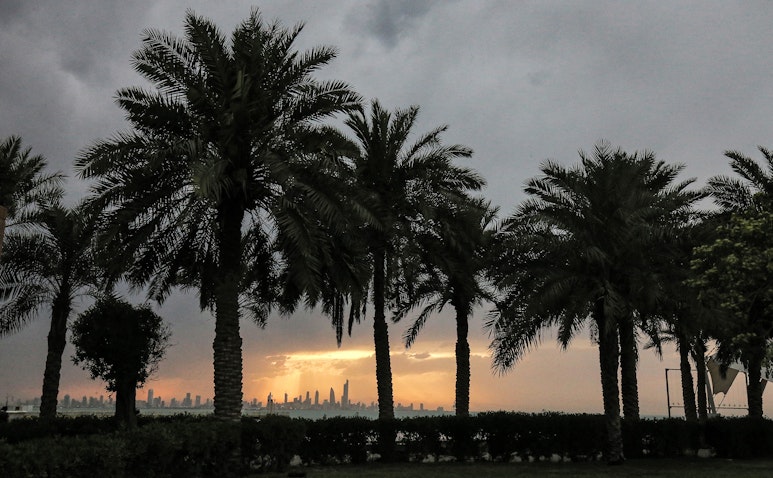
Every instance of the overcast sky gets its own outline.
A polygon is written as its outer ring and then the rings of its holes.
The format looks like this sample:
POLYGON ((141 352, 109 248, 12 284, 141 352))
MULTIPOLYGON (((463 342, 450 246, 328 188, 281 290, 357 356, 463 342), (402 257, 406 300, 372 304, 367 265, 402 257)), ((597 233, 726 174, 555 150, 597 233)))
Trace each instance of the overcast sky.
MULTIPOLYGON (((756 145, 772 146, 770 114, 773 110, 773 46, 769 38, 773 7, 769 2, 708 2, 490 1, 338 0, 245 2, 102 0, 0 0, 0 139, 16 133, 52 166, 70 175, 68 201, 83 197, 88 186, 73 177, 72 162, 82 148, 127 126, 113 99, 117 88, 145 84, 129 65, 145 28, 166 29, 181 35, 185 9, 210 17, 228 34, 257 5, 268 20, 307 24, 297 43, 299 50, 322 44, 338 47, 339 57, 318 76, 345 80, 365 98, 377 98, 387 107, 421 106, 418 134, 440 124, 449 124, 445 142, 466 144, 476 152, 467 165, 477 168, 489 183, 484 194, 507 215, 523 198, 523 182, 538 173, 540 162, 549 158, 568 165, 578 160, 578 149, 590 151, 597 140, 606 139, 628 151, 649 149, 666 161, 686 164, 683 179, 694 177, 699 187, 712 175, 730 173, 723 151, 734 148, 759 159, 756 145)), ((369 402, 375 399, 371 320, 364 322, 336 352, 334 335, 325 318, 313 311, 271 321, 264 331, 244 322, 245 356, 245 398, 264 400, 269 391, 294 395, 335 386, 338 394, 345 378, 352 380, 350 398, 369 402)), ((492 374, 483 324, 486 308, 476 311, 471 330, 473 355, 471 409, 598 411, 602 410, 596 348, 585 338, 578 339, 566 352, 559 351, 549 333, 540 347, 503 378, 492 374)), ((420 402, 449 408, 453 402, 454 327, 449 315, 435 317, 409 352, 399 345, 404 323, 391 327, 396 402, 420 402)), ((171 324, 174 344, 152 385, 157 395, 212 394, 211 343, 215 321, 197 310, 195 296, 175 295, 159 311, 171 324)), ((48 320, 46 311, 22 333, 0 340, 0 395, 31 397, 40 394, 48 320)), ((649 350, 641 352, 640 385, 643 414, 665 414, 664 367, 679 367, 670 349, 661 363, 649 350)), ((73 351, 67 347, 61 393, 99 393, 101 386, 67 362, 73 351)), ((766 412, 770 416, 772 395, 766 393, 766 412)))

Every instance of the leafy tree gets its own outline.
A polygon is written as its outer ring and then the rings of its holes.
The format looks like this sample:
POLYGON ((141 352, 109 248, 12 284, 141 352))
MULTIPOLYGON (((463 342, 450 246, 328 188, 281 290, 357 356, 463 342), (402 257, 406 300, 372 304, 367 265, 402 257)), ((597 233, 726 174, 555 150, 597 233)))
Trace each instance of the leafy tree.
POLYGON ((457 334, 455 353, 457 370, 456 375, 455 399, 457 416, 468 416, 470 396, 470 349, 468 341, 469 320, 474 307, 484 301, 493 298, 485 283, 485 272, 488 266, 488 248, 493 232, 490 227, 497 210, 491 207, 489 202, 482 199, 470 199, 460 203, 446 203, 438 206, 431 217, 421 225, 409 248, 418 249, 409 255, 419 259, 406 272, 406 283, 410 285, 409 300, 400 307, 397 318, 401 318, 415 307, 422 307, 421 312, 404 335, 406 346, 412 345, 431 314, 440 312, 448 303, 454 308, 457 334))
POLYGON ((163 323, 163 319, 148 306, 134 306, 115 297, 110 296, 100 299, 90 308, 78 316, 72 325, 72 342, 75 347, 74 363, 90 373, 92 379, 100 378, 107 383, 106 390, 116 393, 116 401, 115 418, 118 423, 129 428, 136 428, 136 388, 142 385, 157 369, 158 363, 163 359, 170 335, 168 328, 163 323))
POLYGON ((748 370, 748 381, 747 392, 750 417, 763 417, 761 370, 766 361, 766 355, 773 333, 773 287, 769 278, 773 275, 773 243, 770 239, 773 228, 773 212, 749 210, 737 212, 729 216, 726 223, 716 228, 714 240, 695 249, 692 267, 696 275, 690 282, 700 290, 699 297, 708 307, 724 311, 730 319, 730 323, 715 335, 720 345, 718 354, 721 361, 726 364, 735 359, 741 361, 748 370))
POLYGON ((46 199, 55 199, 61 195, 60 184, 62 180, 62 174, 45 174, 46 162, 42 156, 38 155, 31 156, 31 148, 23 149, 21 137, 12 136, 0 143, 0 257, 2 257, 3 242, 7 219, 17 217, 32 205, 46 199))
POLYGON ((297 294, 281 295, 278 289, 280 278, 292 282, 291 289, 302 292, 321 283, 325 266, 321 262, 318 223, 335 224, 341 211, 333 194, 333 180, 325 172, 337 168, 331 150, 319 121, 355 105, 360 98, 340 81, 317 81, 312 74, 334 58, 335 50, 324 46, 299 53, 292 47, 303 25, 288 29, 277 23, 264 23, 257 9, 226 38, 211 21, 187 12, 184 39, 154 30, 146 30, 142 48, 132 56, 135 69, 155 85, 155 91, 129 87, 118 92, 117 102, 125 111, 133 129, 92 145, 75 163, 83 177, 97 178, 92 205, 103 211, 102 239, 120 249, 116 256, 129 258, 126 277, 135 285, 148 285, 150 296, 161 302, 175 285, 198 290, 201 308, 214 310, 216 320, 214 344, 215 416, 235 419, 240 416, 242 401, 242 345, 239 320, 243 314, 262 325, 274 306, 285 312, 293 309, 297 294), (288 266, 286 274, 279 274, 282 265, 288 266))
POLYGON ((30 218, 35 227, 25 231, 12 231, 7 236, 6 255, 0 265, 0 335, 16 332, 22 328, 44 308, 50 308, 51 322, 48 338, 48 348, 43 383, 40 410, 41 419, 55 418, 56 412, 63 350, 66 344, 67 323, 72 310, 74 300, 80 295, 91 293, 98 282, 98 276, 92 244, 94 225, 83 206, 68 209, 57 202, 45 203, 30 218))
MULTIPOLYGON (((453 165, 452 159, 471 156, 471 150, 461 145, 443 146, 440 136, 448 127, 442 126, 422 135, 411 145, 408 141, 420 109, 416 106, 391 112, 384 110, 377 100, 373 100, 368 114, 362 106, 351 112, 345 122, 357 139, 350 141, 352 150, 349 154, 353 173, 352 206, 360 215, 363 221, 359 236, 367 246, 367 256, 372 265, 372 281, 370 285, 374 307, 374 338, 379 417, 385 419, 394 418, 391 365, 386 314, 387 307, 394 309, 399 306, 401 289, 404 285, 400 270, 404 245, 411 241, 411 227, 426 218, 431 208, 443 201, 454 201, 463 197, 468 191, 480 189, 484 181, 471 170, 453 165)), ((356 313, 349 321, 358 319, 356 313)))
POLYGON ((549 160, 541 166, 542 176, 529 180, 525 190, 531 197, 521 204, 514 215, 505 221, 495 241, 496 254, 490 274, 502 292, 488 325, 491 329, 494 364, 502 371, 510 367, 539 341, 543 329, 558 326, 558 340, 565 348, 589 318, 592 331, 598 343, 603 398, 608 436, 607 460, 614 464, 623 460, 620 421, 620 392, 618 378, 620 350, 618 323, 638 310, 650 310, 663 293, 655 277, 650 254, 668 233, 676 217, 682 215, 697 195, 684 191, 689 182, 673 185, 673 181, 682 167, 667 165, 650 153, 629 155, 620 149, 613 150, 608 143, 599 143, 592 158, 581 152, 581 164, 568 169, 549 160))
POLYGON ((710 179, 707 190, 722 209, 713 219, 721 224, 715 228, 716 235, 696 251, 697 256, 692 264, 693 270, 700 275, 693 280, 695 285, 706 288, 701 295, 702 300, 711 307, 724 311, 734 324, 715 334, 720 343, 720 359, 727 363, 734 357, 743 361, 749 371, 749 386, 747 390, 750 416, 760 416, 762 412, 762 387, 758 380, 761 349, 767 340, 766 331, 771 318, 764 310, 768 307, 765 290, 764 273, 769 248, 765 241, 771 230, 769 219, 773 211, 773 152, 760 145, 759 149, 765 160, 760 164, 738 151, 728 151, 724 154, 730 159, 730 166, 739 177, 717 176, 710 179), (725 267, 735 277, 742 272, 749 274, 739 278, 740 282, 728 283, 729 278, 716 275, 725 267), (722 289, 723 285, 732 285, 731 289, 722 289), (709 261, 716 260, 720 261, 714 265, 709 261), (751 289, 744 291, 745 286, 751 289))

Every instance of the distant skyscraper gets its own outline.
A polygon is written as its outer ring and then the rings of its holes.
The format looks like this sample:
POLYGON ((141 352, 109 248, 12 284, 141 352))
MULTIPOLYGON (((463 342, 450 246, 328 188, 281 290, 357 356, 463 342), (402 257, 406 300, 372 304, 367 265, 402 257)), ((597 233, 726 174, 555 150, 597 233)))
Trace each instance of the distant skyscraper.
POLYGON ((335 406, 336 403, 335 398, 335 393, 333 388, 331 386, 329 396, 329 402, 330 406, 335 406))
POLYGON ((315 394, 314 405, 317 406, 319 405, 319 391, 317 390, 316 389, 315 394))
POLYGON ((341 400, 341 407, 343 408, 347 408, 349 404, 349 383, 348 378, 345 383, 343 388, 343 392, 341 400))
POLYGON ((147 393, 147 406, 149 407, 153 407, 154 405, 154 391, 153 389, 149 389, 147 393))
POLYGON ((200 395, 196 395, 195 398, 195 407, 197 407, 197 408, 201 406, 201 397, 200 395))

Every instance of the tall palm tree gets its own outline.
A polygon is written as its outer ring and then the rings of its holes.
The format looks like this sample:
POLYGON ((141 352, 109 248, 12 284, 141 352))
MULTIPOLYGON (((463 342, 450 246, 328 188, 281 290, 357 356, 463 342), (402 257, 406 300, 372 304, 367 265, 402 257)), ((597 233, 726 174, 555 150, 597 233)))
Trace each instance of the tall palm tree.
POLYGON ((645 304, 652 304, 662 292, 655 284, 648 254, 667 232, 674 216, 688 208, 697 195, 684 191, 689 182, 671 185, 682 167, 667 165, 649 153, 629 155, 620 149, 613 150, 608 143, 599 143, 592 158, 581 152, 581 165, 566 168, 551 161, 545 162, 541 168, 543 175, 528 181, 526 191, 530 196, 504 224, 497 238, 497 258, 492 267, 492 277, 503 291, 489 322, 493 336, 494 363, 501 370, 505 370, 539 341, 541 330, 557 325, 559 341, 565 348, 590 317, 592 330, 599 345, 602 390, 608 437, 607 460, 614 464, 623 460, 620 421, 620 392, 618 380, 620 350, 619 325, 621 318, 629 317, 645 304))
POLYGON ((411 347, 430 315, 441 311, 448 303, 454 308, 457 336, 455 351, 457 369, 456 374, 455 399, 457 416, 469 416, 470 386, 470 349, 468 341, 469 319, 475 306, 493 297, 485 284, 485 272, 488 265, 488 246, 494 231, 489 227, 497 211, 489 202, 479 198, 472 198, 461 203, 447 203, 439 205, 432 216, 423 224, 409 247, 417 250, 407 255, 417 257, 416 263, 406 271, 406 283, 411 284, 408 299, 398 310, 396 318, 400 319, 415 307, 422 307, 421 312, 404 335, 406 347, 411 347))
POLYGON ((5 232, 7 219, 16 217, 30 206, 42 200, 55 198, 61 195, 60 185, 63 177, 60 173, 48 174, 44 172, 46 165, 46 160, 40 155, 31 155, 31 148, 23 149, 21 137, 11 136, 0 143, 0 257, 2 257, 3 240, 5 232))
POLYGON ((201 307, 215 312, 214 364, 215 416, 237 419, 242 411, 242 343, 238 321, 243 314, 262 324, 274 305, 288 311, 294 305, 282 301, 276 286, 282 277, 293 281, 295 291, 314 285, 322 268, 317 257, 320 246, 312 242, 321 235, 308 232, 322 221, 334 223, 339 211, 324 172, 336 166, 331 155, 320 155, 320 151, 330 149, 318 122, 358 103, 360 98, 340 81, 317 81, 312 74, 335 57, 335 49, 323 46, 299 53, 293 45, 303 25, 287 29, 277 22, 265 23, 256 9, 226 38, 212 22, 189 11, 185 18, 185 38, 147 29, 141 49, 133 54, 135 70, 155 85, 155 91, 129 87, 118 91, 117 100, 131 124, 131 130, 93 144, 75 163, 82 176, 95 179, 93 206, 103 210, 103 238, 116 244, 130 260, 126 276, 133 284, 148 284, 151 296, 161 302, 175 285, 198 289, 201 307), (289 260, 305 262, 283 277, 276 269, 289 260))
POLYGON ((67 324, 73 308, 73 301, 80 295, 91 293, 98 279, 92 245, 94 226, 83 206, 68 209, 57 202, 41 204, 40 210, 30 217, 36 225, 31 230, 8 233, 6 255, 0 267, 0 336, 18 331, 38 315, 42 308, 50 308, 51 318, 40 408, 40 418, 49 419, 56 416, 62 357, 66 342, 67 324))
POLYGON ((388 420, 394 416, 391 364, 386 311, 388 306, 399 306, 401 289, 404 284, 401 280, 401 250, 411 237, 411 228, 429 214, 429 210, 443 201, 455 201, 465 196, 468 191, 479 189, 484 182, 478 174, 469 169, 455 166, 451 160, 471 156, 471 149, 460 145, 444 146, 440 138, 447 126, 438 127, 418 137, 415 142, 408 144, 419 110, 417 106, 388 112, 375 99, 371 105, 369 114, 361 107, 351 112, 345 122, 356 138, 350 141, 354 149, 350 154, 354 185, 352 203, 363 219, 361 235, 372 264, 372 281, 370 285, 374 307, 374 338, 379 418, 388 420))

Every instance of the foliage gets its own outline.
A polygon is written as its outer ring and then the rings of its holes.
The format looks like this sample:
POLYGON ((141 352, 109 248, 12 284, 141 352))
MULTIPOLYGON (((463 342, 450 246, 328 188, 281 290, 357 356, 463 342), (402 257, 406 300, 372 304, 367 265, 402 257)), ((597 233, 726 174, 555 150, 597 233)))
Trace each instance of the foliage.
POLYGON ((54 417, 56 412, 62 357, 66 342, 67 325, 74 301, 77 297, 93 293, 97 286, 100 274, 96 264, 93 246, 94 223, 91 216, 82 204, 72 208, 64 207, 58 198, 48 202, 42 202, 39 208, 27 216, 33 226, 24 231, 13 231, 7 238, 6 256, 0 264, 0 336, 20 330, 45 307, 50 308, 50 323, 40 409, 41 416, 49 419, 54 417))
POLYGON ((773 209, 773 151, 760 146, 759 150, 766 161, 761 165, 739 151, 726 151, 724 155, 730 159, 730 165, 734 172, 741 177, 716 176, 709 179, 707 190, 714 198, 716 203, 725 211, 768 210, 773 209))
POLYGON ((695 248, 692 268, 699 275, 690 282, 700 290, 699 298, 710 305, 724 309, 741 321, 758 321, 766 323, 761 332, 770 334, 773 323, 773 287, 770 283, 770 278, 773 273, 773 243, 770 239, 770 235, 773 230, 773 212, 760 211, 756 212, 751 211, 744 213, 737 213, 730 216, 725 223, 716 228, 713 242, 695 248))
MULTIPOLYGON (((221 476, 229 472, 281 470, 295 454, 306 464, 335 464, 361 461, 377 445, 375 435, 381 426, 377 420, 339 417, 314 421, 277 416, 243 419, 241 433, 234 423, 201 416, 179 415, 169 417, 144 417, 135 431, 114 431, 112 421, 102 418, 58 418, 48 423, 63 433, 53 437, 27 435, 27 430, 37 419, 20 420, 24 426, 15 426, 14 421, 0 425, 0 468, 8 477, 45 476, 185 477, 190 476, 221 476), (242 462, 236 470, 230 458, 235 449, 241 449, 242 462)), ((550 413, 534 414, 506 412, 487 412, 469 418, 451 416, 406 418, 392 421, 402 451, 393 457, 403 461, 421 461, 454 455, 458 461, 511 461, 516 457, 523 461, 548 459, 555 456, 577 462, 595 461, 604 445, 604 418, 599 415, 550 413)), ((626 440, 626 454, 630 457, 669 458, 689 456, 701 447, 711 447, 719 458, 773 458, 773 421, 747 418, 713 418, 702 424, 676 419, 625 421, 626 440)))
MULTIPOLYGON (((196 289, 203 309, 214 310, 216 318, 214 346, 215 414, 235 419, 240 415, 242 394, 240 316, 249 317, 262 326, 273 308, 290 313, 304 292, 314 303, 315 290, 323 286, 326 259, 334 254, 328 232, 335 231, 342 210, 335 196, 337 158, 320 122, 357 104, 360 98, 341 81, 318 81, 312 74, 335 58, 335 49, 323 46, 300 53, 293 46, 303 27, 286 28, 277 22, 266 23, 256 8, 227 38, 210 20, 187 12, 184 39, 156 30, 146 30, 142 48, 133 55, 133 65, 141 75, 152 82, 156 89, 125 88, 118 91, 117 100, 131 124, 131 130, 94 144, 78 158, 75 165, 83 177, 96 179, 91 204, 102 213, 101 242, 126 263, 116 263, 115 276, 123 274, 134 286, 147 286, 150 297, 162 302, 176 286, 196 289)), ((342 271, 355 265, 345 262, 338 264, 342 271)))
MULTIPOLYGON (((519 206, 515 214, 505 220, 496 238, 497 256, 492 265, 491 275, 504 295, 498 300, 490 322, 493 338, 494 363, 501 371, 510 367, 532 347, 539 343, 541 331, 552 326, 558 326, 557 340, 566 348, 588 318, 597 298, 602 298, 604 313, 614 318, 629 314, 638 309, 652 310, 666 292, 659 287, 655 258, 664 247, 664 243, 691 213, 692 205, 702 194, 685 190, 692 181, 672 184, 683 167, 658 161, 653 153, 628 154, 603 142, 596 145, 593 157, 581 152, 581 163, 569 169, 549 160, 542 164, 542 176, 528 180, 526 190, 530 197, 519 206)), ((613 320, 608 327, 616 328, 613 320)))
POLYGON ((62 193, 61 184, 64 178, 61 173, 49 174, 44 172, 48 162, 41 155, 31 155, 31 148, 23 148, 21 138, 17 136, 10 136, 0 143, 0 207, 4 208, 9 218, 19 218, 22 222, 26 222, 26 213, 31 211, 42 202, 51 202, 61 197, 62 193))
POLYGON ((375 440, 375 433, 372 420, 362 417, 345 418, 341 417, 331 417, 318 420, 310 420, 305 423, 306 427, 305 442, 301 449, 301 458, 307 463, 327 464, 348 462, 355 463, 364 463, 367 459, 369 447, 375 440))
POLYGON ((262 471, 283 471, 288 465, 293 456, 300 454, 306 433, 306 423, 302 420, 295 420, 288 417, 276 415, 269 415, 259 418, 244 418, 242 430, 242 457, 250 457, 253 464, 251 467, 262 471))
POLYGON ((645 319, 668 294, 659 279, 659 265, 666 261, 658 258, 673 242, 674 231, 692 214, 692 205, 702 194, 685 190, 692 181, 673 183, 683 166, 666 164, 650 152, 630 154, 603 142, 596 145, 592 157, 581 152, 581 163, 569 169, 549 160, 541 166, 542 176, 528 180, 525 191, 530 196, 504 224, 495 239, 495 251, 490 274, 501 292, 488 324, 491 331, 494 366, 504 372, 540 341, 542 332, 548 328, 557 327, 557 338, 562 347, 567 347, 576 334, 589 322, 599 346, 603 403, 607 421, 610 463, 623 460, 619 411, 620 389, 617 378, 622 357, 623 401, 627 415, 638 416, 638 392, 636 383, 634 318, 642 329, 652 327, 645 319))
MULTIPOLYGON (((369 113, 363 105, 353 109, 344 122, 355 138, 348 138, 341 133, 330 132, 343 144, 347 144, 346 157, 349 203, 357 222, 351 233, 363 247, 363 255, 357 259, 371 264, 371 280, 361 283, 359 292, 349 295, 353 300, 348 326, 350 333, 354 322, 358 322, 364 312, 364 302, 370 290, 374 309, 374 344, 376 359, 376 377, 380 419, 394 418, 391 365, 386 310, 400 307, 402 294, 408 285, 403 282, 402 265, 407 259, 405 245, 412 240, 411 230, 422 225, 432 209, 442 203, 461 199, 471 190, 479 189, 483 183, 482 178, 472 170, 454 165, 453 159, 470 157, 473 151, 462 145, 444 145, 440 137, 448 127, 442 126, 421 135, 411 144, 408 140, 416 123, 419 111, 417 106, 391 112, 384 109, 377 100, 371 102, 369 113)), ((340 341, 344 316, 340 314, 333 317, 333 323, 340 341)))
POLYGON ((134 306, 113 296, 99 299, 91 308, 79 315, 72 325, 72 342, 75 347, 74 363, 81 366, 91 374, 92 379, 101 379, 106 382, 108 391, 116 391, 119 381, 127 378, 140 387, 156 369, 159 362, 163 359, 170 334, 161 317, 152 311, 148 305, 134 306))

